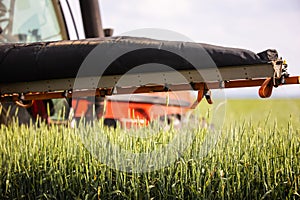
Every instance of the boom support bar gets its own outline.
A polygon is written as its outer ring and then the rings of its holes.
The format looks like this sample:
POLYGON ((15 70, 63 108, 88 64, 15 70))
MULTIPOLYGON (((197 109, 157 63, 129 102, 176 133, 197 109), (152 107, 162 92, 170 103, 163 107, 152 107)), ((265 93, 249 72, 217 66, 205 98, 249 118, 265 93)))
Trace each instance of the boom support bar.
MULTIPOLYGON (((124 88, 120 87, 116 88, 99 88, 95 90, 68 91, 47 92, 43 92, 20 94, 15 93, 13 94, 2 94, 0 97, 0 102, 12 101, 16 102, 21 100, 24 101, 41 100, 59 98, 65 98, 91 96, 102 96, 110 95, 114 94, 114 89, 118 92, 115 94, 126 94, 135 93, 133 94, 142 93, 162 92, 171 91, 179 91, 188 90, 192 89, 197 91, 213 89, 232 88, 250 87, 261 86, 267 79, 256 79, 254 80, 238 80, 222 82, 196 83, 189 84, 167 85, 169 86, 161 85, 151 85, 145 86, 124 88)), ((300 76, 294 76, 285 78, 285 83, 280 85, 300 84, 300 76)))

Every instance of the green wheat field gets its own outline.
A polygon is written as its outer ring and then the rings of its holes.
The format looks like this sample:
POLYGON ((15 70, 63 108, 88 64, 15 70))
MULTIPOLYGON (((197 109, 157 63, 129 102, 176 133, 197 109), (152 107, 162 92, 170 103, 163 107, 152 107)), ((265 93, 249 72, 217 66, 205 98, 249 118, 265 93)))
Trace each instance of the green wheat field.
MULTIPOLYGON (((52 125, 30 126, 0 126, 0 199, 300 199, 300 99, 271 99, 269 100, 228 100, 226 106, 226 114, 221 133, 215 146, 201 159, 195 157, 199 152, 204 138, 208 131, 207 127, 200 126, 200 119, 207 118, 207 124, 210 120, 210 107, 204 100, 196 112, 199 119, 199 126, 192 130, 194 135, 192 142, 175 160, 168 165, 156 170, 152 170, 141 173, 136 173, 129 171, 120 171, 106 165, 86 148, 78 131, 87 135, 100 128, 110 141, 134 152, 149 152, 169 143, 175 135, 181 133, 171 129, 166 130, 160 130, 149 139, 130 137, 129 132, 135 130, 110 129, 102 126, 101 122, 96 126, 87 126, 76 129, 65 126, 52 125)), ((104 157, 107 152, 104 147, 98 150, 97 155, 104 157)), ((89 145, 100 144, 95 138, 90 138, 89 145)), ((147 133, 152 126, 141 129, 147 133)), ((127 167, 124 161, 124 169, 127 167)))

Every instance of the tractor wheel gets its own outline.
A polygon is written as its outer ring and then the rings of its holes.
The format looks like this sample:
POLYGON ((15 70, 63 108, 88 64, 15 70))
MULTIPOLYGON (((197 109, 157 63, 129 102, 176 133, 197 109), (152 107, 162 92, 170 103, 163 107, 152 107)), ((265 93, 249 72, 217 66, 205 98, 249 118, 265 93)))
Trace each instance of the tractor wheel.
POLYGON ((18 122, 19 125, 24 124, 29 125, 31 118, 31 116, 28 111, 24 108, 20 107, 13 103, 1 103, 0 106, 0 124, 8 125, 14 122, 18 122))
POLYGON ((105 118, 104 121, 104 125, 105 125, 109 127, 113 127, 112 128, 116 129, 117 125, 117 120, 109 118, 105 118))

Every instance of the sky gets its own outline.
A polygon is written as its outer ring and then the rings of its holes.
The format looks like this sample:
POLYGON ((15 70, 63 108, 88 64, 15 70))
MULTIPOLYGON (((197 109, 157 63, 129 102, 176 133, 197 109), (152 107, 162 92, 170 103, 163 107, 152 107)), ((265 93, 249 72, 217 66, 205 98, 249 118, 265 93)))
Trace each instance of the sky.
MULTIPOLYGON (((300 0, 209 0, 120 0, 116 1, 108 0, 100 0, 100 6, 103 28, 114 28, 114 35, 118 35, 138 29, 150 28, 165 29, 182 34, 189 38, 193 41, 231 47, 245 48, 257 53, 270 48, 278 50, 280 56, 287 60, 289 67, 289 73, 292 75, 300 75, 300 51, 298 50, 300 46, 300 0)), ((300 85, 277 88, 273 92, 273 97, 300 97, 300 85)), ((226 90, 226 95, 236 97, 258 97, 257 92, 259 88, 246 88, 242 89, 230 89, 226 90)))

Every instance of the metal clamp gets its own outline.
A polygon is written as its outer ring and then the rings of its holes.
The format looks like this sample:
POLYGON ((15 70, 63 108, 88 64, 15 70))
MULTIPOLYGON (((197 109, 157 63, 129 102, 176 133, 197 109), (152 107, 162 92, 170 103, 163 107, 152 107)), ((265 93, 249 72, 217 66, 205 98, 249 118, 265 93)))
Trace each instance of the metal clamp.
POLYGON ((282 58, 279 59, 275 61, 272 61, 274 71, 273 80, 273 85, 274 87, 278 87, 280 85, 285 83, 285 78, 289 77, 289 75, 287 71, 287 66, 288 66, 285 60, 282 60, 282 58))

